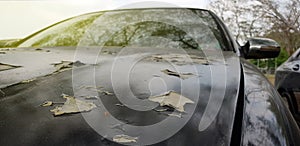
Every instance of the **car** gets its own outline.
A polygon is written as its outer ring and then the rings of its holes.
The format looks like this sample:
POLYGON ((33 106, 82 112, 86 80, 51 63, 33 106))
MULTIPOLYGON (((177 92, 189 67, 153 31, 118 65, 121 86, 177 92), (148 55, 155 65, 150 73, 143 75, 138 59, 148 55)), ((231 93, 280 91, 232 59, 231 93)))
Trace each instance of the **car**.
POLYGON ((299 81, 300 73, 299 69, 300 67, 300 47, 298 50, 294 52, 292 56, 289 59, 276 69, 275 78, 275 86, 278 91, 282 96, 287 104, 286 104, 295 118, 299 126, 300 122, 300 116, 299 118, 300 107, 300 85, 299 81))
POLYGON ((17 47, 10 47, 1 49, 0 72, 0 137, 0 145, 300 145, 300 131, 292 115, 284 103, 280 95, 261 72, 245 59, 272 58, 277 57, 280 51, 280 46, 273 40, 265 38, 250 38, 245 45, 241 46, 234 39, 226 26, 214 13, 208 10, 192 8, 138 8, 103 11, 82 15, 59 22, 18 41, 17 47))

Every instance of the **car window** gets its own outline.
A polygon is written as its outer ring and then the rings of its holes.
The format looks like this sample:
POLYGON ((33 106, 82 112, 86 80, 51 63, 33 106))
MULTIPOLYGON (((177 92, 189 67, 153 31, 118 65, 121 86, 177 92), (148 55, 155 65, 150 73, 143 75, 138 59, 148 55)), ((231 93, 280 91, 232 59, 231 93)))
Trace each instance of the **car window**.
POLYGON ((129 10, 111 11, 87 15, 74 18, 49 28, 28 39, 19 46, 22 47, 44 47, 67 46, 103 46, 136 47, 174 48, 193 49, 228 49, 227 43, 224 42, 224 37, 215 20, 208 11, 200 10, 178 9, 142 9, 140 10, 129 10))

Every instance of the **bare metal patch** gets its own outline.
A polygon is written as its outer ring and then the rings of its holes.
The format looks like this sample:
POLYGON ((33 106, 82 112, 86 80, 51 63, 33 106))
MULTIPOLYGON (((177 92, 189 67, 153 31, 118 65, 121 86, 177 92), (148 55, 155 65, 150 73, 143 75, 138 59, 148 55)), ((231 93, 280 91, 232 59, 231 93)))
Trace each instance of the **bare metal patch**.
POLYGON ((191 100, 173 91, 170 91, 166 93, 158 96, 155 96, 149 97, 150 102, 151 101, 156 102, 160 104, 160 106, 167 106, 171 107, 180 112, 184 112, 184 105, 189 103, 193 104, 194 102, 191 100))

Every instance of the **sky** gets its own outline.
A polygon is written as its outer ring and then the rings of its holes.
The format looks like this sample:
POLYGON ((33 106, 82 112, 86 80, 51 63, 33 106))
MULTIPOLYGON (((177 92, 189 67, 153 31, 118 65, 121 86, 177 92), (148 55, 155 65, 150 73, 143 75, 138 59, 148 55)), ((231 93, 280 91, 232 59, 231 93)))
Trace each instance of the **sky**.
POLYGON ((0 40, 4 39, 8 39, 23 38, 39 30, 59 21, 75 16, 86 13, 104 10, 109 10, 121 8, 144 7, 164 7, 173 6, 199 8, 206 8, 210 0, 157 0, 153 1, 139 0, 19 0, 15 1, 5 0, 0 0, 0 40))

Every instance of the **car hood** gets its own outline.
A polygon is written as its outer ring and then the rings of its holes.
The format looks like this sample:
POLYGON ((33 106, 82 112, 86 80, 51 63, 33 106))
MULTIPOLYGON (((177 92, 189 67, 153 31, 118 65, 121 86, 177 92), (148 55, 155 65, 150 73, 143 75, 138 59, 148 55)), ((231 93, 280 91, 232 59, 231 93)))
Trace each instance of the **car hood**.
POLYGON ((13 49, 3 50, 7 53, 1 55, 2 68, 7 68, 0 71, 1 88, 0 113, 0 131, 9 131, 9 134, 1 132, 0 145, 16 145, 20 144, 31 145, 41 144, 46 145, 85 144, 102 144, 115 145, 118 140, 131 139, 131 144, 144 145, 158 144, 169 145, 226 145, 230 144, 237 99, 239 91, 241 72, 239 59, 233 52, 211 51, 198 51, 154 50, 150 48, 137 49, 133 48, 113 48, 98 50, 94 48, 53 48, 27 49, 13 49), (91 103, 96 107, 81 113, 66 114, 54 116, 49 110, 55 109, 56 106, 61 106, 70 97, 80 100, 77 105, 82 102, 91 103), (187 102, 173 104, 168 103, 164 100, 152 100, 160 97, 176 99, 176 94, 187 102), (55 105, 43 107, 45 101, 51 101, 55 105))

